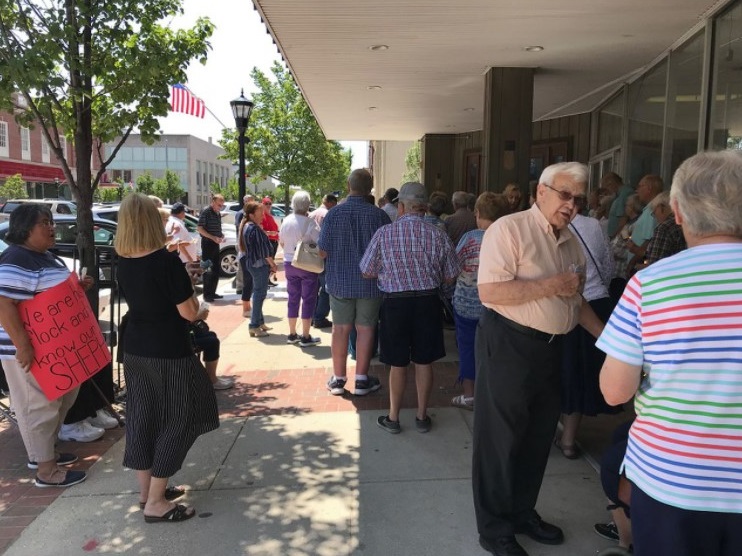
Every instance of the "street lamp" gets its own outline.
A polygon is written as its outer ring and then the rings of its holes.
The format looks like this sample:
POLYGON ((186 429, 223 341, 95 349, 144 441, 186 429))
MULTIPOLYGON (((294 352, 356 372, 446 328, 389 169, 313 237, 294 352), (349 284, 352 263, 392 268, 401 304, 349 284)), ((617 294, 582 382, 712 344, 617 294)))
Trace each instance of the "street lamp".
POLYGON ((239 173, 238 180, 239 196, 237 200, 241 203, 246 193, 245 160, 245 148, 246 144, 249 140, 245 135, 252 109, 254 105, 253 102, 244 97, 244 90, 241 90, 240 97, 231 101, 230 103, 235 122, 239 135, 239 173))

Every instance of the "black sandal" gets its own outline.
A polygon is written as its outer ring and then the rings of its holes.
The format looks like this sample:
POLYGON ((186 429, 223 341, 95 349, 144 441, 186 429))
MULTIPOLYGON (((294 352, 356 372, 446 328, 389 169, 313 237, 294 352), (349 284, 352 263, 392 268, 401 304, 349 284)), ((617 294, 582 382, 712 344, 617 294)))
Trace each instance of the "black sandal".
POLYGON ((185 521, 195 516, 195 510, 184 505, 179 504, 161 516, 152 516, 144 515, 144 519, 146 523, 171 522, 180 522, 185 521), (188 510, 192 510, 190 514, 188 510))
MULTIPOLYGON (((181 497, 187 492, 183 489, 178 487, 174 487, 168 486, 165 491, 165 499, 168 501, 172 501, 177 499, 181 497)), ((145 509, 146 502, 139 502, 140 509, 145 509)))

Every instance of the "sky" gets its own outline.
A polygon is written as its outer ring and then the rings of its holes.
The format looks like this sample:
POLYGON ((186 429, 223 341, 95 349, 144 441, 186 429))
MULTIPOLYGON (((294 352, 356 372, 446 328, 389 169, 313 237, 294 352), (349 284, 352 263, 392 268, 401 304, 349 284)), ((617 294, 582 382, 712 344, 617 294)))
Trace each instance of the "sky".
MULTIPOLYGON (((250 72, 255 66, 268 75, 274 61, 281 60, 278 50, 249 0, 183 0, 185 14, 172 20, 171 25, 176 28, 191 27, 199 17, 208 17, 216 27, 210 41, 212 47, 205 66, 194 60, 189 67, 187 87, 206 104, 207 110, 205 119, 173 112, 160 120, 162 131, 167 134, 190 134, 204 140, 211 138, 215 144, 220 137, 223 127, 235 127, 229 101, 240 96, 241 88, 248 99, 256 89, 250 77, 250 72)), ((352 169, 367 167, 367 153, 366 142, 350 141, 340 143, 353 151, 352 169)))

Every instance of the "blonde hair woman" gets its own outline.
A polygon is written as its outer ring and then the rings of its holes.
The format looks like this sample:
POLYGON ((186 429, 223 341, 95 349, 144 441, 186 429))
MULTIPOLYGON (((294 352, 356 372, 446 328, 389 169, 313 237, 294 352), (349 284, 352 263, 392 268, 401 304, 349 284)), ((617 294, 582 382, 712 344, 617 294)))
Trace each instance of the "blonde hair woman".
POLYGON ((193 351, 188 329, 188 321, 198 320, 202 311, 194 294, 191 278, 176 253, 170 253, 164 248, 166 237, 159 212, 150 199, 143 194, 131 194, 124 199, 120 207, 115 247, 119 256, 118 281, 129 308, 122 322, 119 348, 122 352, 127 392, 126 444, 123 465, 136 470, 140 489, 140 502, 146 522, 177 522, 189 519, 195 515, 195 510, 170 501, 184 494, 184 490, 167 487, 168 479, 179 470, 188 451, 198 436, 219 427, 216 399, 206 372, 193 351))

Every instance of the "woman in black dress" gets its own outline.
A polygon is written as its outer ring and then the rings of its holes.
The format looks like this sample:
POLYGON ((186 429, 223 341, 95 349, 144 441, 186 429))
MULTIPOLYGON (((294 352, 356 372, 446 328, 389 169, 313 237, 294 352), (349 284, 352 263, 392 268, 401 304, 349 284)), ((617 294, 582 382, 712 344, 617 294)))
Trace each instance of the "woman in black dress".
POLYGON ((219 427, 218 414, 214 392, 204 368, 193 351, 187 324, 199 318, 199 304, 194 294, 191 278, 176 253, 170 253, 164 247, 166 239, 160 216, 153 202, 143 194, 131 194, 124 199, 120 208, 115 247, 120 258, 118 273, 119 285, 129 307, 123 327, 121 344, 127 393, 126 444, 123 465, 136 470, 140 489, 140 501, 146 522, 183 521, 194 516, 196 510, 170 501, 183 494, 183 490, 167 488, 168 479, 180 469, 188 451, 198 436, 219 427))

